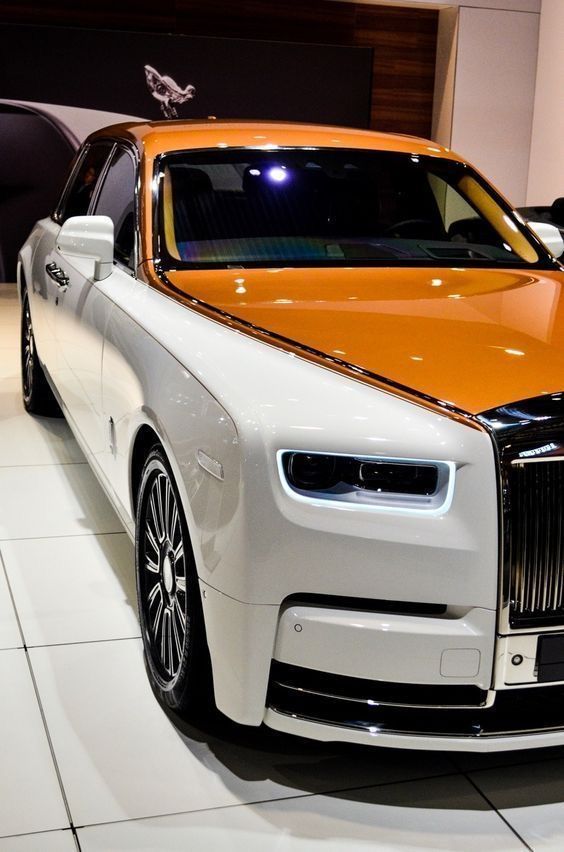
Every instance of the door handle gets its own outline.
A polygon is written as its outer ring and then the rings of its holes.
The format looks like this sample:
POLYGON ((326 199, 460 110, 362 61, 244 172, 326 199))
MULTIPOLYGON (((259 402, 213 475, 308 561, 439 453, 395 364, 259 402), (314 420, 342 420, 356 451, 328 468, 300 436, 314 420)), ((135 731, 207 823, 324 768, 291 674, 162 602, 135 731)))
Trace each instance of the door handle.
POLYGON ((50 278, 55 281, 59 288, 66 289, 69 285, 69 277, 65 273, 56 263, 53 262, 46 265, 45 269, 50 278))

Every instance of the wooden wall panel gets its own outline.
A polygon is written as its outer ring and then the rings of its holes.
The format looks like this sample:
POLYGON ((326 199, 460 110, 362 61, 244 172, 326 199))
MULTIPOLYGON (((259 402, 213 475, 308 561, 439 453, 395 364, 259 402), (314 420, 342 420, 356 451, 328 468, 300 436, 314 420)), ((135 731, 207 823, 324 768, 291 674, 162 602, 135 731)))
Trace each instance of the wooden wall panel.
POLYGON ((62 25, 181 33, 192 35, 366 46, 374 48, 371 127, 381 130, 429 136, 431 131, 438 11, 432 10, 316 0, 300 3, 284 0, 274 3, 268 0, 148 0, 97 0, 93 3, 78 3, 74 0, 58 0, 42 3, 37 0, 22 0, 7 3, 0 0, 0 21, 17 23, 62 25))
POLYGON ((407 133, 428 137, 431 132, 438 18, 436 11, 362 5, 358 3, 355 30, 355 44, 374 47, 371 126, 384 131, 407 133))
POLYGON ((236 0, 176 0, 177 20, 180 31, 195 35, 233 37, 302 42, 340 44, 353 44, 356 10, 356 4, 343 2, 328 2, 324 0, 308 0, 304 3, 293 0, 236 0))

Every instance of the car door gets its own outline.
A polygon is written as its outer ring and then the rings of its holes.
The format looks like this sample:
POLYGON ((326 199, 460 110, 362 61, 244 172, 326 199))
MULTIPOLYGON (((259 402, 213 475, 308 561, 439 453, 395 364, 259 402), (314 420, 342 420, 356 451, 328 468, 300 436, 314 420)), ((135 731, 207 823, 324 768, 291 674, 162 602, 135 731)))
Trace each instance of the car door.
POLYGON ((61 357, 61 394, 88 451, 97 460, 109 441, 108 427, 102 420, 101 371, 105 329, 112 303, 112 290, 131 286, 135 267, 135 200, 136 166, 133 154, 126 148, 116 144, 112 146, 89 202, 88 214, 109 216, 114 224, 114 267, 109 277, 100 281, 94 281, 94 260, 59 254, 60 265, 69 281, 60 297, 56 322, 56 335, 61 357))
POLYGON ((87 214, 96 185, 113 149, 113 141, 97 145, 85 145, 81 151, 58 206, 50 220, 45 220, 44 234, 34 253, 33 263, 32 286, 34 291, 33 312, 34 330, 37 323, 37 334, 41 356, 46 365, 59 393, 68 407, 70 374, 66 362, 62 360, 58 336, 58 321, 62 304, 71 286, 75 295, 80 287, 80 282, 68 258, 64 258, 57 250, 57 238, 61 225, 72 216, 87 214))
MULTIPOLYGON (((55 310, 61 290, 61 283, 54 274, 53 258, 56 247, 56 241, 60 226, 64 218, 65 201, 72 194, 72 187, 77 187, 80 180, 85 158, 88 154, 89 145, 85 145, 78 154, 75 163, 52 217, 40 221, 36 226, 37 239, 34 246, 31 264, 31 280, 27 282, 31 300, 34 335, 41 359, 53 379, 57 373, 58 354, 55 333, 55 310)), ((86 213, 89 201, 83 206, 86 213)))

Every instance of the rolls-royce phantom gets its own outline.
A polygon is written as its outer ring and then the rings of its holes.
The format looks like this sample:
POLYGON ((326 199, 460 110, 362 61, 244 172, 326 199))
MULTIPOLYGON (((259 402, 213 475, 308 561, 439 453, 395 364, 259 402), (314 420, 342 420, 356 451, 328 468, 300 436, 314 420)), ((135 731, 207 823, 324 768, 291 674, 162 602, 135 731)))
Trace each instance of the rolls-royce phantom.
POLYGON ((139 613, 148 675, 157 699, 183 716, 207 706, 244 725, 269 727, 307 737, 417 748, 489 750, 564 744, 564 275, 560 235, 545 224, 542 241, 494 188, 461 157, 431 141, 344 128, 249 122, 170 122, 115 125, 91 135, 80 149, 54 212, 35 226, 19 255, 23 400, 31 415, 62 412, 135 544, 139 613))

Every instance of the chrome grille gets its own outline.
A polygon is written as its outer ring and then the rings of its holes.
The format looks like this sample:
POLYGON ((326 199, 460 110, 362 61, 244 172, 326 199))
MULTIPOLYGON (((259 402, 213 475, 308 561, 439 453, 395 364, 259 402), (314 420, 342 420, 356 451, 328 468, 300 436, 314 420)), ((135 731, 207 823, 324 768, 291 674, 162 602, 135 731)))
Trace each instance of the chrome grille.
POLYGON ((509 564, 510 586, 510 622, 512 627, 527 627, 564 623, 564 552, 563 541, 564 519, 564 460, 544 460, 512 463, 508 478, 508 491, 509 503, 507 517, 509 534, 506 538, 506 558, 509 564))
POLYGON ((564 391, 520 400, 483 412, 478 418, 490 432, 499 466, 500 500, 500 518, 503 540, 503 563, 500 606, 500 629, 503 634, 510 629, 525 629, 548 630, 554 625, 564 626, 563 506, 564 486, 564 391))

